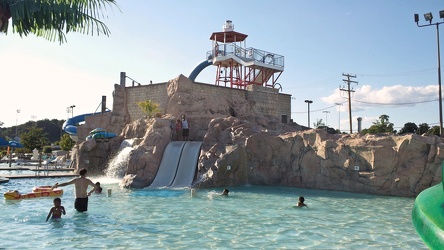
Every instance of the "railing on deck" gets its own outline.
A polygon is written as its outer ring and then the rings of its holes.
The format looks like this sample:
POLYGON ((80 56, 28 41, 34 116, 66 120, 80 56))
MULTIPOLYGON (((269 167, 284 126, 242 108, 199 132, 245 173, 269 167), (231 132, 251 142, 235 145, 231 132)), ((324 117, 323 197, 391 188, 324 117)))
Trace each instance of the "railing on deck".
POLYGON ((245 49, 241 47, 234 44, 223 44, 217 46, 211 51, 207 51, 207 58, 213 57, 213 58, 217 57, 224 56, 234 55, 241 58, 245 61, 253 60, 253 61, 276 66, 280 67, 284 67, 284 56, 269 52, 253 48, 247 48, 245 49))

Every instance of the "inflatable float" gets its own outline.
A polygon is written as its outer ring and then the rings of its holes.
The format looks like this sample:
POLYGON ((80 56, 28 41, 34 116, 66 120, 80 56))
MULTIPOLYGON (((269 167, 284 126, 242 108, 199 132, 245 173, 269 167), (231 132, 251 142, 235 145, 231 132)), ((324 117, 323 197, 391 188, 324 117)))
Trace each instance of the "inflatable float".
POLYGON ((51 186, 43 186, 41 187, 34 187, 32 193, 24 194, 20 194, 20 192, 16 190, 8 190, 10 191, 4 193, 4 198, 8 200, 14 200, 27 199, 45 197, 55 197, 63 195, 63 190, 61 189, 51 189, 51 186))
MULTIPOLYGON (((412 221, 416 230, 416 231, 426 245, 431 249, 444 249, 444 183, 444 173, 443 176, 443 181, 440 183, 421 192, 415 200, 414 207, 412 213, 412 221)), ((443 174, 444 172, 444 165, 442 165, 443 174)))
POLYGON ((99 128, 95 128, 97 129, 92 130, 88 136, 87 135, 86 140, 91 139, 102 139, 107 141, 108 139, 113 138, 117 136, 115 133, 109 132, 108 133, 105 129, 99 128))

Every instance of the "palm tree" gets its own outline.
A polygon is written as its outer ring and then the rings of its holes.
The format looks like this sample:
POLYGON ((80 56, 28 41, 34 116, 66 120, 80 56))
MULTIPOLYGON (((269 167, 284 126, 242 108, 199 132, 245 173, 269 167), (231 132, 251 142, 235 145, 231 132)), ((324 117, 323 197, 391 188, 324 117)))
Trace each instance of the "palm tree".
POLYGON ((137 103, 140 108, 147 118, 152 118, 156 112, 160 112, 159 104, 154 102, 151 100, 145 100, 147 101, 142 101, 137 103))
POLYGON ((100 11, 111 5, 117 6, 115 0, 67 0, 63 1, 57 0, 0 0, 0 33, 7 33, 9 20, 11 18, 13 31, 17 33, 22 37, 32 33, 39 37, 42 37, 51 41, 57 40, 61 43, 66 42, 65 34, 69 32, 79 32, 93 35, 102 33, 108 36, 110 31, 106 25, 97 18, 105 16, 100 11))

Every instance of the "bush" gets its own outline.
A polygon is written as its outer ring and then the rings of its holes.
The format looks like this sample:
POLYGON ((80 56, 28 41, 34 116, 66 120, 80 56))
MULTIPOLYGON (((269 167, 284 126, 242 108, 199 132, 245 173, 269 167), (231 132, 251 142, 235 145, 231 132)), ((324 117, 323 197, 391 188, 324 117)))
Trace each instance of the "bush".
POLYGON ((43 153, 46 154, 51 154, 52 153, 52 149, 51 146, 45 146, 43 149, 43 153))

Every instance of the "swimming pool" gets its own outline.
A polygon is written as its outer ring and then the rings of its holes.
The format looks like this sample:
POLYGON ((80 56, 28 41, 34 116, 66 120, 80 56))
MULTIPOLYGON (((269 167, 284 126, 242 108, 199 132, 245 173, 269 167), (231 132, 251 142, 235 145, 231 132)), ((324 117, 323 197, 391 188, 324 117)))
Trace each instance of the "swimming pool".
MULTIPOLYGON (((43 249, 64 248, 68 249, 83 248, 140 249, 294 249, 364 249, 428 249, 415 232, 411 219, 411 215, 414 199, 408 198, 375 196, 340 192, 279 187, 259 187, 251 186, 230 188, 230 197, 219 196, 222 189, 198 190, 192 198, 189 190, 124 190, 119 188, 116 180, 100 177, 91 179, 101 182, 104 189, 104 194, 95 194, 90 197, 89 212, 82 214, 76 212, 73 207, 74 197, 73 186, 63 187, 62 203, 67 211, 61 222, 45 222, 47 214, 52 206, 52 198, 45 198, 16 201, 3 201, 1 205, 0 222, 1 241, 0 248, 36 248, 43 249), (305 197, 308 208, 292 208, 300 195, 305 197), (112 195, 108 198, 105 191, 112 188, 112 195)), ((52 178, 48 179, 15 179, 0 185, 0 192, 16 189, 23 193, 31 191, 34 186, 51 185, 57 182, 63 182, 71 178, 52 178)))

